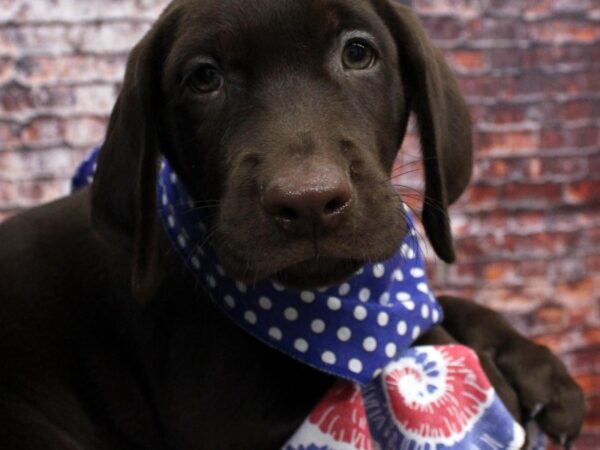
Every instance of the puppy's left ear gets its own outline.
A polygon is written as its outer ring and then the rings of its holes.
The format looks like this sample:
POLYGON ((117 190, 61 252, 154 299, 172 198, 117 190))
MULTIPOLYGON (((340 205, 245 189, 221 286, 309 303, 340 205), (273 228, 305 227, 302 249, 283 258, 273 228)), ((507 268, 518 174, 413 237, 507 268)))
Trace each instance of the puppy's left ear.
POLYGON ((124 82, 119 96, 111 114, 106 136, 98 158, 98 166, 92 186, 92 222, 95 229, 108 240, 132 251, 132 292, 137 299, 145 300, 152 296, 162 277, 161 262, 162 258, 157 237, 161 226, 157 216, 156 183, 161 145, 159 124, 163 102, 161 84, 162 69, 175 32, 176 15, 169 8, 131 53, 128 60, 124 82))
POLYGON ((404 86, 404 93, 407 104, 416 116, 420 138, 425 178, 425 199, 423 207, 422 218, 426 233, 434 249, 440 258, 447 262, 453 262, 455 257, 447 209, 464 191, 471 177, 473 148, 470 115, 455 78, 439 50, 433 46, 419 20, 409 7, 397 3, 393 4, 385 0, 373 0, 394 38, 398 50, 399 68, 404 86))

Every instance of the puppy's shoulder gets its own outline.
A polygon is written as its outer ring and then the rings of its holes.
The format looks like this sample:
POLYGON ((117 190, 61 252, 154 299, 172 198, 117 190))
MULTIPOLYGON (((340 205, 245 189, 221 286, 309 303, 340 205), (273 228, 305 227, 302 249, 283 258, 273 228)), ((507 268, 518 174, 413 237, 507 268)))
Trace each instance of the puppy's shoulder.
POLYGON ((128 277, 129 259, 127 252, 104 241, 92 228, 90 214, 90 188, 85 188, 72 195, 18 214, 0 225, 0 316, 7 308, 12 310, 36 308, 40 305, 65 305, 77 298, 91 299, 102 296, 106 290, 128 277))

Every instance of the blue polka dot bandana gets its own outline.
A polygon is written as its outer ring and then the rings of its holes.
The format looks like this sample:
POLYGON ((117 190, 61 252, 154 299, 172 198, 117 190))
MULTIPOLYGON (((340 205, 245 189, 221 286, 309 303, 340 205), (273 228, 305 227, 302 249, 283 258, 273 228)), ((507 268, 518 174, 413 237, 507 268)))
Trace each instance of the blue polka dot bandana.
POLYGON ((160 208, 167 232, 183 259, 213 300, 228 317, 250 334, 267 344, 315 368, 361 384, 369 383, 387 364, 396 359, 398 352, 410 346, 414 340, 442 320, 442 311, 429 290, 414 226, 409 222, 409 231, 400 248, 393 257, 383 263, 367 264, 342 284, 317 290, 292 290, 269 281, 264 281, 249 285, 230 279, 220 265, 212 247, 207 244, 207 231, 201 211, 196 210, 174 173, 165 160, 158 184, 160 208))
MULTIPOLYGON (((408 213, 408 232, 397 252, 388 261, 367 264, 343 283, 314 290, 294 290, 266 280, 247 285, 228 277, 210 244, 207 226, 201 210, 197 209, 166 160, 163 160, 157 186, 158 203, 165 230, 186 265, 215 304, 236 324, 260 341, 312 367, 340 378, 282 450, 487 450, 520 449, 524 442, 524 431, 512 418, 498 397, 481 368, 474 352, 460 345, 411 347, 412 342, 442 320, 442 311, 429 289, 414 226, 408 213)), ((73 189, 89 184, 95 171, 98 149, 80 167, 73 180, 73 189)))

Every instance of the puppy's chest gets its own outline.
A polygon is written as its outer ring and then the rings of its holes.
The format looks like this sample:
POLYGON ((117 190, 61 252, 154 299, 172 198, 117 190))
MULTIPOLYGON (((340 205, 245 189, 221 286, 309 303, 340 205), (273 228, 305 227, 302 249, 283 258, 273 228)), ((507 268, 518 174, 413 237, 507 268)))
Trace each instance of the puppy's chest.
POLYGON ((333 379, 266 346, 243 331, 217 311, 209 301, 196 294, 179 303, 174 314, 169 318, 168 335, 161 340, 168 343, 156 364, 161 372, 156 380, 158 396, 157 402, 166 442, 175 444, 173 449, 279 449, 288 440, 333 383, 333 379))

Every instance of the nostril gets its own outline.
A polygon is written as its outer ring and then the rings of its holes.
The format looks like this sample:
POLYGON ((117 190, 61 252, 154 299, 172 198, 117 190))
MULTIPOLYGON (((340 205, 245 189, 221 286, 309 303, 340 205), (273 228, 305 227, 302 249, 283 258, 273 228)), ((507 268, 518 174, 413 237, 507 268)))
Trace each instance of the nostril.
POLYGON ((281 220, 290 221, 290 222, 299 219, 299 214, 294 209, 287 207, 281 207, 277 213, 276 212, 276 217, 281 220))
POLYGON ((325 206, 323 211, 327 215, 335 214, 339 213, 348 205, 349 199, 341 197, 337 197, 329 201, 325 206))

